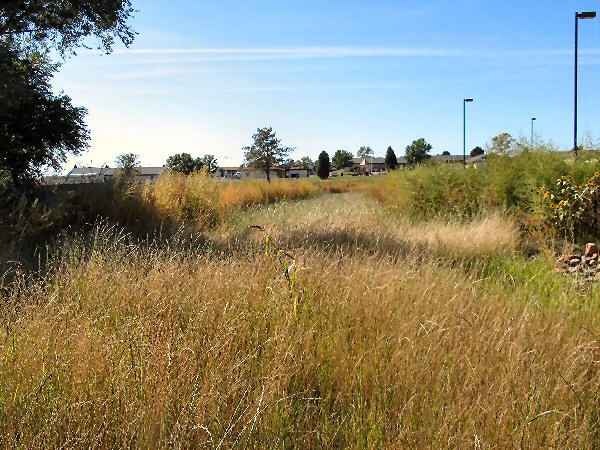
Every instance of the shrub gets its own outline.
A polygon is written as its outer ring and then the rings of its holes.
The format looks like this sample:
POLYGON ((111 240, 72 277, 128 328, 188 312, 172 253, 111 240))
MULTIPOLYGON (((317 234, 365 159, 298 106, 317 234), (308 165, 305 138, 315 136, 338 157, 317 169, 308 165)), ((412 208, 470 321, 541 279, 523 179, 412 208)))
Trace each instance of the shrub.
POLYGON ((563 175, 556 183, 556 188, 549 189, 544 186, 539 189, 534 189, 540 198, 541 211, 548 224, 564 237, 573 239, 588 234, 600 237, 600 171, 596 173, 579 184, 570 176, 563 175))
POLYGON ((464 169, 463 166, 453 166, 445 164, 422 166, 410 171, 398 171, 387 174, 384 180, 373 188, 372 192, 374 197, 390 205, 398 211, 402 211, 413 219, 426 220, 436 217, 456 217, 469 218, 479 213, 483 208, 481 196, 483 181, 480 173, 473 168, 464 169))

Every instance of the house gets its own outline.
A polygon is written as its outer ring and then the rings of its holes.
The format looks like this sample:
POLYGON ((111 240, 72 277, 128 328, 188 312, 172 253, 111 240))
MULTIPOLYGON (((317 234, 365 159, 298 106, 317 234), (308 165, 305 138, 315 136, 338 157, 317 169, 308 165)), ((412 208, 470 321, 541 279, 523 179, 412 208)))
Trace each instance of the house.
POLYGON ((289 167, 286 171, 286 178, 302 178, 309 177, 310 173, 310 169, 299 167, 289 167))
MULTIPOLYGON (((84 184, 105 182, 111 179, 121 170, 117 168, 111 168, 107 166, 103 167, 75 167, 65 175, 44 177, 43 184, 51 185, 60 184, 84 184)), ((165 169, 164 165, 163 167, 140 167, 136 168, 135 177, 136 181, 144 182, 148 181, 153 182, 165 169)))
POLYGON ((385 173, 386 169, 385 158, 381 157, 366 157, 361 161, 360 166, 360 173, 372 175, 376 174, 385 173))

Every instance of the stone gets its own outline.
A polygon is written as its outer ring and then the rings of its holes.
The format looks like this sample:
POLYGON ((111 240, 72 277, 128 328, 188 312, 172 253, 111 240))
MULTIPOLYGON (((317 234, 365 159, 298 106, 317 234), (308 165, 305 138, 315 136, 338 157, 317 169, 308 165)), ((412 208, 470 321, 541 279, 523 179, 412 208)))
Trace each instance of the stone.
POLYGON ((599 253, 599 249, 597 244, 595 243, 587 243, 585 249, 584 257, 585 256, 590 256, 590 257, 595 254, 597 255, 599 253))
POLYGON ((576 266, 580 264, 581 260, 580 258, 572 258, 571 260, 570 258, 569 265, 572 267, 576 266))
POLYGON ((575 273, 579 271, 580 269, 580 267, 578 266, 573 266, 575 267, 571 267, 567 270, 571 273, 575 273))

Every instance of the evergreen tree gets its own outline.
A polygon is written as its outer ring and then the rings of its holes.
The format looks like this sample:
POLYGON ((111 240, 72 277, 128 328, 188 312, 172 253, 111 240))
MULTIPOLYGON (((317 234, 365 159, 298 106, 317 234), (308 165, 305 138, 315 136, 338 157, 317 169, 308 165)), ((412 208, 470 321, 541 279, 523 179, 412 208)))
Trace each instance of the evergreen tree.
POLYGON ((317 172, 318 176, 322 179, 327 179, 329 176, 329 172, 331 165, 329 156, 327 152, 323 151, 319 155, 317 172))
POLYGON ((393 149, 390 145, 387 149, 386 154, 385 160, 386 168, 389 170, 393 170, 397 167, 398 163, 397 158, 393 149))

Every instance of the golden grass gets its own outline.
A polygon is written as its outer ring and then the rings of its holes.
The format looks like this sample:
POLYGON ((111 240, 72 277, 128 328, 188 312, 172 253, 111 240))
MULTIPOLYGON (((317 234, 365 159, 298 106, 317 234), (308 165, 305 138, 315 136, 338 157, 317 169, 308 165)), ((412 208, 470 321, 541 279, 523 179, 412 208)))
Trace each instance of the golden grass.
POLYGON ((509 256, 515 252, 519 242, 519 234, 515 223, 510 218, 496 214, 466 223, 434 221, 414 223, 394 214, 387 213, 377 202, 367 200, 359 192, 312 199, 303 203, 301 209, 292 203, 283 202, 271 205, 267 208, 260 207, 253 210, 238 212, 226 224, 227 233, 245 232, 250 224, 260 224, 286 248, 295 248, 309 242, 316 245, 326 243, 351 247, 358 245, 377 246, 379 252, 383 248, 395 253, 420 252, 422 248, 435 257, 488 257, 509 256))
POLYGON ((307 198, 315 195, 321 192, 316 184, 304 179, 295 180, 289 179, 275 179, 269 183, 262 180, 248 180, 229 182, 219 191, 220 202, 220 206, 225 209, 230 209, 250 206, 251 205, 271 203, 277 200, 284 199, 290 200, 307 198))
POLYGON ((355 180, 329 182, 316 179, 275 179, 270 182, 259 180, 226 181, 213 179, 203 172, 186 176, 178 173, 165 172, 155 182, 144 185, 142 195, 143 201, 155 208, 159 219, 178 224, 194 224, 199 229, 210 228, 223 221, 231 212, 254 205, 262 205, 284 200, 298 200, 316 196, 324 192, 333 192, 337 193, 364 190, 365 184, 355 180))
POLYGON ((409 240, 416 243, 423 243, 430 247, 436 248, 442 252, 464 256, 491 255, 506 255, 515 251, 519 240, 519 233, 513 221, 498 214, 493 214, 487 217, 466 223, 451 223, 436 221, 407 225, 406 232, 409 240))
POLYGON ((62 249, 61 255, 45 278, 11 285, 1 295, 0 384, 0 442, 3 447, 48 448, 54 447, 375 448, 596 448, 599 443, 598 408, 600 397, 598 288, 581 294, 567 283, 555 282, 549 268, 525 260, 518 264, 507 255, 496 264, 535 272, 534 276, 481 277, 490 271, 489 263, 510 239, 510 225, 499 217, 472 225, 471 235, 480 245, 465 241, 458 227, 432 223, 428 237, 414 243, 417 231, 400 221, 394 221, 358 193, 263 206, 232 216, 231 222, 204 237, 202 245, 183 240, 153 245, 132 242, 111 232, 99 232, 91 242, 76 239, 62 249), (489 259, 467 270, 457 265, 456 249, 470 255, 477 253, 489 259), (265 251, 265 233, 272 237, 269 253, 265 251), (276 248, 282 247, 291 255, 277 257, 276 248), (247 228, 252 223, 266 227, 265 232, 247 228), (297 281, 291 290, 284 271, 297 281))

